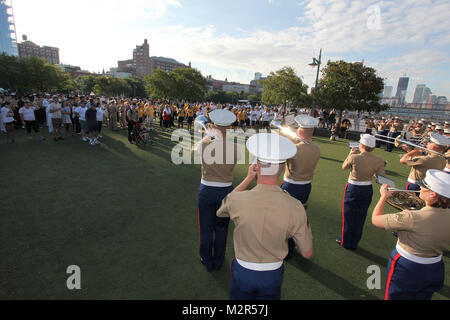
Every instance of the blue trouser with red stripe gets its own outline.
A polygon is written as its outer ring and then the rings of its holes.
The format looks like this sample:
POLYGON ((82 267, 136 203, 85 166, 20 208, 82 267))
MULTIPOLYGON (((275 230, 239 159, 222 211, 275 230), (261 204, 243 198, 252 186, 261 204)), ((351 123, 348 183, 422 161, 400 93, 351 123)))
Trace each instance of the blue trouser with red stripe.
POLYGON ((418 191, 422 190, 421 189, 421 188, 418 184, 412 183, 408 183, 405 188, 405 190, 418 191))
POLYGON ((221 207, 223 199, 230 193, 233 191, 233 187, 212 187, 201 184, 198 195, 198 211, 200 239, 200 255, 202 262, 208 270, 219 269, 222 265, 224 261, 226 249, 228 230, 230 219, 228 218, 220 218, 216 216, 217 210, 221 207))
POLYGON ((355 250, 357 247, 362 237, 364 225, 367 217, 367 213, 372 201, 373 193, 373 189, 372 185, 368 186, 358 186, 349 183, 346 187, 343 203, 343 222, 342 231, 341 246, 347 249, 355 250))
POLYGON ((401 256, 395 248, 392 253, 388 265, 387 273, 388 275, 386 287, 385 300, 431 300, 434 293, 442 289, 445 277, 445 266, 443 261, 433 264, 420 264, 409 260, 401 256))
MULTIPOLYGON (((312 189, 312 185, 311 183, 304 185, 299 185, 288 183, 290 182, 283 181, 281 188, 286 191, 294 198, 298 200, 304 205, 308 202, 312 189)), ((294 252, 295 248, 295 243, 293 239, 289 239, 289 252, 287 258, 291 258, 294 252)))
POLYGON ((231 267, 232 277, 230 289, 230 296, 231 300, 281 300, 281 289, 284 271, 284 266, 283 266, 277 270, 271 271, 256 271, 247 269, 241 266, 236 259, 233 262, 231 267))

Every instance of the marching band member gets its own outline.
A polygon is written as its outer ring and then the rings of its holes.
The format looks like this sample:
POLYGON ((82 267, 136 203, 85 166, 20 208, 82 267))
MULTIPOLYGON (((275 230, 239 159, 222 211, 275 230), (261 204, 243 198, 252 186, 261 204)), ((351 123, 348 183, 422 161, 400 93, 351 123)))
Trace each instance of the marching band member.
POLYGON ((234 235, 234 247, 236 256, 231 267, 232 277, 230 289, 231 300, 256 300, 260 299, 277 300, 281 299, 281 288, 284 271, 283 260, 288 252, 288 239, 293 238, 299 251, 305 259, 310 259, 313 254, 312 234, 303 205, 278 186, 279 177, 283 173, 285 162, 296 154, 297 150, 296 146, 288 139, 279 135, 271 134, 259 134, 251 137, 247 143, 248 150, 257 159, 257 163, 251 166, 247 178, 231 194, 226 197, 217 213, 217 217, 230 217, 235 224, 234 235), (257 186, 250 191, 245 191, 249 185, 257 177, 257 186))
POLYGON ((374 136, 365 134, 361 136, 359 151, 353 148, 343 165, 343 170, 351 169, 349 180, 345 190, 344 196, 342 213, 343 217, 342 234, 342 238, 335 240, 338 244, 346 249, 352 250, 356 249, 362 237, 363 229, 366 219, 368 210, 372 201, 373 193, 372 180, 377 173, 385 175, 385 161, 372 153, 376 146, 376 140, 374 136))
MULTIPOLYGON (((403 128, 403 126, 401 123, 399 118, 397 117, 395 117, 394 121, 389 123, 390 125, 390 130, 388 136, 393 143, 397 137, 400 136, 403 128)), ((388 152, 392 152, 394 145, 391 143, 387 143, 386 146, 386 151, 388 152)))
POLYGON ((398 214, 384 215, 384 208, 386 201, 392 194, 388 190, 389 186, 384 185, 381 190, 381 198, 373 213, 372 221, 375 226, 390 231, 398 231, 398 241, 397 246, 392 253, 388 265, 388 276, 386 285, 385 300, 431 300, 433 294, 444 286, 445 268, 442 258, 443 251, 450 247, 450 209, 450 176, 439 170, 429 170, 424 181, 421 185, 420 198, 425 201, 426 207, 419 211, 406 210, 398 214))
MULTIPOLYGON (((444 158, 428 151, 428 155, 420 156, 421 150, 416 149, 409 152, 403 156, 400 162, 412 168, 408 179, 408 183, 405 190, 419 191, 420 187, 418 183, 424 179, 427 171, 433 169, 442 170, 446 167, 446 162, 444 158)), ((430 134, 430 141, 426 147, 427 149, 442 153, 448 148, 449 142, 448 138, 435 133, 430 134)))
MULTIPOLYGON (((386 136, 388 132, 386 128, 387 128, 386 123, 386 121, 384 117, 383 117, 381 121, 379 121, 376 123, 377 135, 386 136)), ((381 146, 381 142, 377 140, 376 143, 376 148, 380 148, 381 146)))
POLYGON ((216 131, 216 140, 209 136, 206 137, 193 148, 195 152, 201 153, 202 157, 202 179, 198 194, 198 214, 200 233, 200 255, 201 261, 208 271, 219 270, 224 263, 229 222, 229 218, 217 217, 216 214, 221 205, 224 198, 233 191, 233 171, 238 160, 239 155, 236 144, 226 140, 227 134, 227 129, 237 120, 233 113, 226 110, 215 110, 209 115, 212 122, 214 123, 216 131), (213 147, 222 150, 222 156, 221 163, 217 163, 208 159, 206 151, 213 147), (232 158, 229 157, 230 152, 234 152, 232 158))
MULTIPOLYGON (((294 138, 290 138, 296 144, 297 152, 295 156, 287 161, 285 174, 283 183, 281 188, 289 193, 293 197, 301 202, 305 207, 309 199, 312 189, 312 182, 321 154, 320 146, 312 142, 314 130, 319 125, 319 120, 309 116, 299 116, 295 118, 299 126, 298 132, 298 136, 304 140, 304 142, 299 142, 294 138)), ((289 253, 288 258, 292 257, 295 246, 294 241, 290 240, 289 243, 289 253)))

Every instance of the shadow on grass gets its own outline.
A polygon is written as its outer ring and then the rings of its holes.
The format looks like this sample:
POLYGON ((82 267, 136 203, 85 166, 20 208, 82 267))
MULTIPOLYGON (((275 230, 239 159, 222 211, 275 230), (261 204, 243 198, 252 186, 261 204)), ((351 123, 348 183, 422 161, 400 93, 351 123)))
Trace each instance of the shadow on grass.
POLYGON ((437 292, 440 294, 448 298, 450 298, 450 287, 449 287, 446 285, 444 285, 442 289, 439 291, 437 292))
POLYGON ((388 265, 388 259, 381 257, 370 252, 360 247, 359 246, 355 252, 354 250, 354 253, 362 257, 372 261, 378 265, 381 266, 387 267, 388 265))
POLYGON ((289 261, 291 265, 304 272, 305 274, 348 300, 359 300, 363 299, 374 300, 379 300, 379 298, 367 291, 361 289, 348 282, 347 280, 311 261, 303 258, 296 254, 295 254, 293 258, 289 261))
POLYGON ((343 160, 334 159, 326 157, 322 157, 324 156, 320 157, 321 160, 331 161, 334 162, 343 163, 343 160))

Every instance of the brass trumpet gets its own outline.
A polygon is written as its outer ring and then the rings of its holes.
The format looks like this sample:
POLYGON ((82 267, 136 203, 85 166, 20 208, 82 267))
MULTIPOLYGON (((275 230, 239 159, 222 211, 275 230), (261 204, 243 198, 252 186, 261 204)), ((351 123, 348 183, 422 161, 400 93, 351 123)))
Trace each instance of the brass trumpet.
POLYGON ((207 124, 211 123, 211 122, 207 117, 202 115, 202 116, 197 117, 194 123, 194 129, 199 132, 203 130, 205 130, 206 134, 210 136, 210 137, 214 139, 216 138, 214 134, 213 135, 207 127, 207 124))
POLYGON ((393 141, 382 139, 384 138, 388 139, 392 139, 391 137, 380 135, 376 135, 375 138, 379 141, 391 144, 393 144, 398 148, 402 146, 400 145, 407 145, 424 151, 435 154, 442 157, 445 157, 445 155, 436 151, 428 149, 426 147, 418 145, 406 140, 400 138, 396 138, 394 142, 393 141))
POLYGON ((281 133, 290 137, 298 141, 298 142, 302 142, 306 144, 310 144, 311 142, 301 138, 291 129, 288 127, 283 127, 282 125, 282 121, 278 119, 274 119, 270 124, 272 128, 275 128, 281 130, 281 133))

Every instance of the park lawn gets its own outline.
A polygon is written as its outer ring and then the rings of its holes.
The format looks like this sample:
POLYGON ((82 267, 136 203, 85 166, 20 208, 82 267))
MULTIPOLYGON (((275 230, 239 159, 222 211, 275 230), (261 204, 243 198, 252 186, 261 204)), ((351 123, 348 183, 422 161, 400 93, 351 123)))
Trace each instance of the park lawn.
MULTIPOLYGON (((0 237, 0 299, 141 299, 164 300, 229 300, 230 264, 234 258, 233 241, 233 222, 230 227, 225 265, 220 271, 208 273, 200 263, 198 253, 199 242, 197 211, 197 193, 201 176, 199 165, 174 165, 171 160, 171 152, 175 143, 170 140, 170 135, 158 128, 153 145, 140 148, 128 143, 125 131, 112 132, 105 129, 103 143, 98 147, 90 147, 79 138, 69 138, 64 141, 27 142, 23 131, 17 133, 17 144, 7 145, 4 136, 0 142, 1 212, 0 237), (66 286, 66 268, 74 264, 81 268, 81 290, 69 291, 66 286)), ((397 241, 390 233, 373 227, 368 218, 359 250, 350 252, 338 247, 334 240, 341 234, 343 193, 349 174, 341 169, 342 163, 349 151, 347 142, 332 142, 324 138, 314 138, 323 151, 313 184, 313 191, 309 202, 308 213, 314 236, 315 255, 311 261, 306 261, 297 254, 285 264, 282 300, 360 300, 383 299, 387 261, 397 241), (382 274, 381 290, 369 290, 367 268, 373 265, 380 266, 382 274)), ((387 173, 400 187, 405 184, 409 170, 398 162, 400 153, 388 153, 377 149, 375 153, 388 161, 387 173)), ((449 275, 447 270, 445 288, 433 297, 440 300, 450 298, 449 275)), ((246 176, 248 166, 239 165, 235 171, 235 186, 246 176)), ((378 200, 379 192, 375 187, 372 210, 378 200)))

